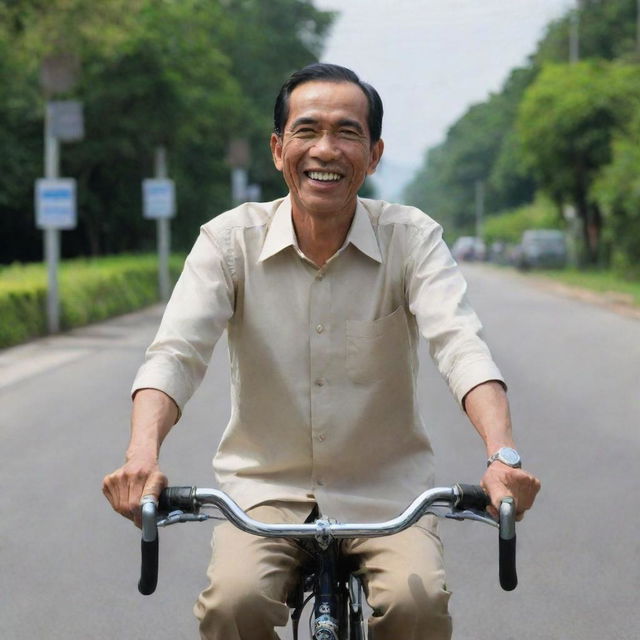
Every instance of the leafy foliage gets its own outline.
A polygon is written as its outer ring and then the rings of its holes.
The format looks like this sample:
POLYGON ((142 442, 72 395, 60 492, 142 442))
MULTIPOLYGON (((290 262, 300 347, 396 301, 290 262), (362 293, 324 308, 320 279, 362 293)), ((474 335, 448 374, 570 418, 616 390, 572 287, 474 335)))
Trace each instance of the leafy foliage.
MULTIPOLYGON (((636 47, 636 22, 637 0, 579 0, 580 8, 577 13, 579 40, 579 55, 581 60, 592 59, 610 60, 633 57, 636 47)), ((535 60, 542 65, 547 62, 566 63, 569 58, 569 35, 571 19, 571 13, 567 13, 564 17, 551 23, 535 55, 535 60)))
POLYGON ((562 228, 563 224, 557 207, 549 200, 539 195, 534 202, 500 214, 492 216, 486 220, 484 227, 485 239, 488 244, 495 242, 504 242, 512 244, 516 244, 520 242, 524 231, 530 229, 545 229, 562 228))
POLYGON ((640 279, 640 118, 636 116, 627 135, 617 135, 613 145, 612 162, 605 168, 594 185, 593 194, 604 211, 606 225, 605 241, 611 250, 614 266, 626 277, 640 279))
POLYGON ((474 183, 479 179, 485 183, 487 219, 532 201, 537 190, 543 190, 554 200, 556 209, 569 204, 577 211, 581 223, 585 262, 602 262, 612 255, 619 264, 634 264, 637 258, 632 246, 634 233, 622 234, 622 228, 634 221, 630 183, 633 146, 638 144, 637 130, 628 128, 639 108, 638 99, 640 88, 638 43, 636 30, 638 6, 636 0, 581 0, 577 13, 570 12, 550 25, 537 50, 524 67, 513 71, 501 91, 492 95, 482 104, 473 106, 449 130, 446 140, 426 153, 425 162, 404 195, 409 202, 429 211, 456 233, 470 233, 474 225, 474 183), (576 16, 579 24, 580 64, 569 65, 570 25, 576 16))
MULTIPOLYGON (((157 255, 122 256, 94 260, 78 259, 63 262, 60 271, 60 290, 61 328, 68 329, 98 321, 143 307, 158 300, 157 255)), ((0 269, 0 349, 46 333, 46 269, 44 265, 16 265, 0 269)), ((170 271, 175 282, 182 268, 183 256, 173 255, 170 260, 170 271)))
POLYGON ((427 152, 425 164, 407 188, 404 198, 410 203, 430 211, 446 226, 451 226, 460 232, 470 232, 474 224, 475 183, 481 180, 485 186, 485 209, 490 212, 512 207, 532 200, 535 184, 518 163, 514 124, 519 103, 524 91, 537 72, 532 69, 516 69, 510 75, 501 92, 490 96, 486 102, 474 105, 449 129, 445 142, 427 152))
POLYGON ((603 220, 600 206, 592 191, 593 183, 611 159, 611 144, 615 131, 623 131, 630 116, 640 104, 640 70, 635 66, 601 62, 583 62, 575 65, 548 65, 527 92, 521 104, 517 125, 525 162, 535 175, 540 185, 559 203, 570 203, 574 205, 581 221, 588 262, 595 263, 600 255, 600 243, 603 220))
POLYGON ((0 2, 0 144, 11 151, 0 159, 0 261, 33 260, 41 256, 41 240, 33 221, 33 182, 42 175, 42 147, 44 100, 39 90, 40 65, 45 57, 66 54, 79 61, 80 79, 74 90, 54 97, 80 99, 84 105, 86 139, 62 146, 62 174, 78 180, 79 226, 63 235, 63 255, 68 256, 152 249, 155 235, 154 224, 141 218, 141 179, 152 176, 154 153, 159 144, 168 150, 169 172, 177 184, 178 215, 171 225, 175 247, 190 247, 199 225, 230 206, 230 169, 226 161, 229 142, 234 137, 248 137, 252 152, 250 179, 261 184, 265 198, 282 194, 283 184, 272 166, 268 142, 271 126, 270 112, 276 92, 291 70, 316 60, 333 14, 316 10, 309 0, 274 0, 267 3, 254 0, 105 0, 97 4, 88 0, 4 0, 0 2))

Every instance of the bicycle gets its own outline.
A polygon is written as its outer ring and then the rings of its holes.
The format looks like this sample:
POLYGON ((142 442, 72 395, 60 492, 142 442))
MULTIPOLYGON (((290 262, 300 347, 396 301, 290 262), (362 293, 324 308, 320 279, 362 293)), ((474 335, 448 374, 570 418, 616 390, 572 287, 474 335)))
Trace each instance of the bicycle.
POLYGON ((376 523, 341 523, 322 517, 304 524, 267 524, 252 519, 228 496, 220 490, 191 487, 169 487, 163 491, 157 504, 153 497, 144 497, 142 501, 142 563, 138 589, 144 596, 153 593, 157 585, 159 540, 158 528, 182 522, 201 521, 217 517, 200 512, 205 507, 215 507, 236 527, 253 535, 294 539, 302 543, 311 543, 315 564, 304 572, 287 601, 291 614, 294 640, 298 639, 299 620, 308 601, 315 600, 310 620, 310 635, 315 640, 365 640, 365 631, 363 613, 363 588, 357 576, 340 563, 337 541, 344 538, 385 536, 400 532, 415 523, 425 514, 458 520, 474 520, 499 528, 499 579, 503 590, 510 591, 517 587, 516 563, 515 506, 512 497, 502 501, 497 522, 487 514, 488 496, 480 486, 457 484, 451 487, 433 488, 422 493, 403 513, 388 521, 376 523))

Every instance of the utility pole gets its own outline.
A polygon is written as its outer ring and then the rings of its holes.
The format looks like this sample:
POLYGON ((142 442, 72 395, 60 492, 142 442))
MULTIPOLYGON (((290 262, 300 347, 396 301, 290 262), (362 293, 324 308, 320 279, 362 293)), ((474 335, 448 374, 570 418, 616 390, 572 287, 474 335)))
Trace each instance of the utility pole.
POLYGON ((636 51, 639 56, 640 54, 640 0, 637 0, 636 23, 636 51))
POLYGON ((475 209, 476 231, 476 237, 484 241, 483 223, 484 213, 484 200, 485 196, 484 189, 484 181, 478 179, 475 183, 475 209))
POLYGON ((579 19, 580 1, 578 0, 578 5, 572 12, 570 18, 569 50, 569 60, 571 64, 576 64, 579 60, 579 19))
MULTIPOLYGON (((53 334, 58 333, 60 326, 59 291, 58 280, 58 267, 60 256, 60 232, 59 228, 48 226, 44 229, 44 254, 47 265, 48 280, 47 297, 47 317, 48 331, 53 334)), ((52 128, 52 103, 48 100, 45 106, 45 132, 44 149, 45 179, 59 179, 60 153, 60 146, 58 138, 53 135, 52 128)))
MULTIPOLYGON (((157 241, 159 265, 159 288, 161 299, 165 302, 169 300, 170 292, 170 278, 169 265, 170 243, 170 218, 166 217, 159 217, 156 222, 157 224, 157 241)), ((165 147, 159 145, 155 152, 155 175, 156 179, 167 179, 168 175, 166 151, 165 147)))

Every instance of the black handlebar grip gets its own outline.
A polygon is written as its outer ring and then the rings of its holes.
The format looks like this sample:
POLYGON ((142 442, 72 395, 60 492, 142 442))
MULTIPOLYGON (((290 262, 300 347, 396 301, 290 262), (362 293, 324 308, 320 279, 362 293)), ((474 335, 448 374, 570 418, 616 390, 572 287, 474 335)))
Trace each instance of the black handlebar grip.
POLYGON ((517 586, 518 582, 516 568, 516 535, 510 539, 499 538, 499 579, 501 588, 506 591, 513 591, 517 586))
POLYGON ((180 510, 186 513, 194 513, 197 509, 194 498, 195 496, 195 487, 168 487, 161 492, 158 509, 161 512, 166 513, 177 510, 180 510))
POLYGON ((500 531, 499 536, 499 579, 502 589, 506 591, 512 591, 517 587, 518 581, 516 567, 516 543, 515 520, 515 504, 513 498, 505 498, 501 504, 499 516, 500 531))
POLYGON ((151 541, 141 540, 141 573, 138 588, 139 592, 143 595, 151 595, 155 590, 157 585, 158 573, 158 561, 159 541, 157 537, 151 541))
POLYGON ((485 491, 479 485, 459 484, 457 486, 460 493, 460 496, 456 505, 456 508, 460 510, 475 509, 483 512, 490 503, 489 498, 485 491))

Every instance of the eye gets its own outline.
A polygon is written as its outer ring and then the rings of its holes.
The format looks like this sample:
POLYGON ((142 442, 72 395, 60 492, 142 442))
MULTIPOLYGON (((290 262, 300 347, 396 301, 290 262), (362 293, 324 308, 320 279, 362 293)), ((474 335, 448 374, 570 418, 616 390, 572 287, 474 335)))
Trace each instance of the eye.
POLYGON ((349 140, 357 140, 361 138, 360 132, 354 129, 340 129, 338 132, 338 137, 349 140))
POLYGON ((317 134, 315 130, 311 127, 299 127, 292 132, 292 135, 296 137, 305 139, 315 137, 317 134))

